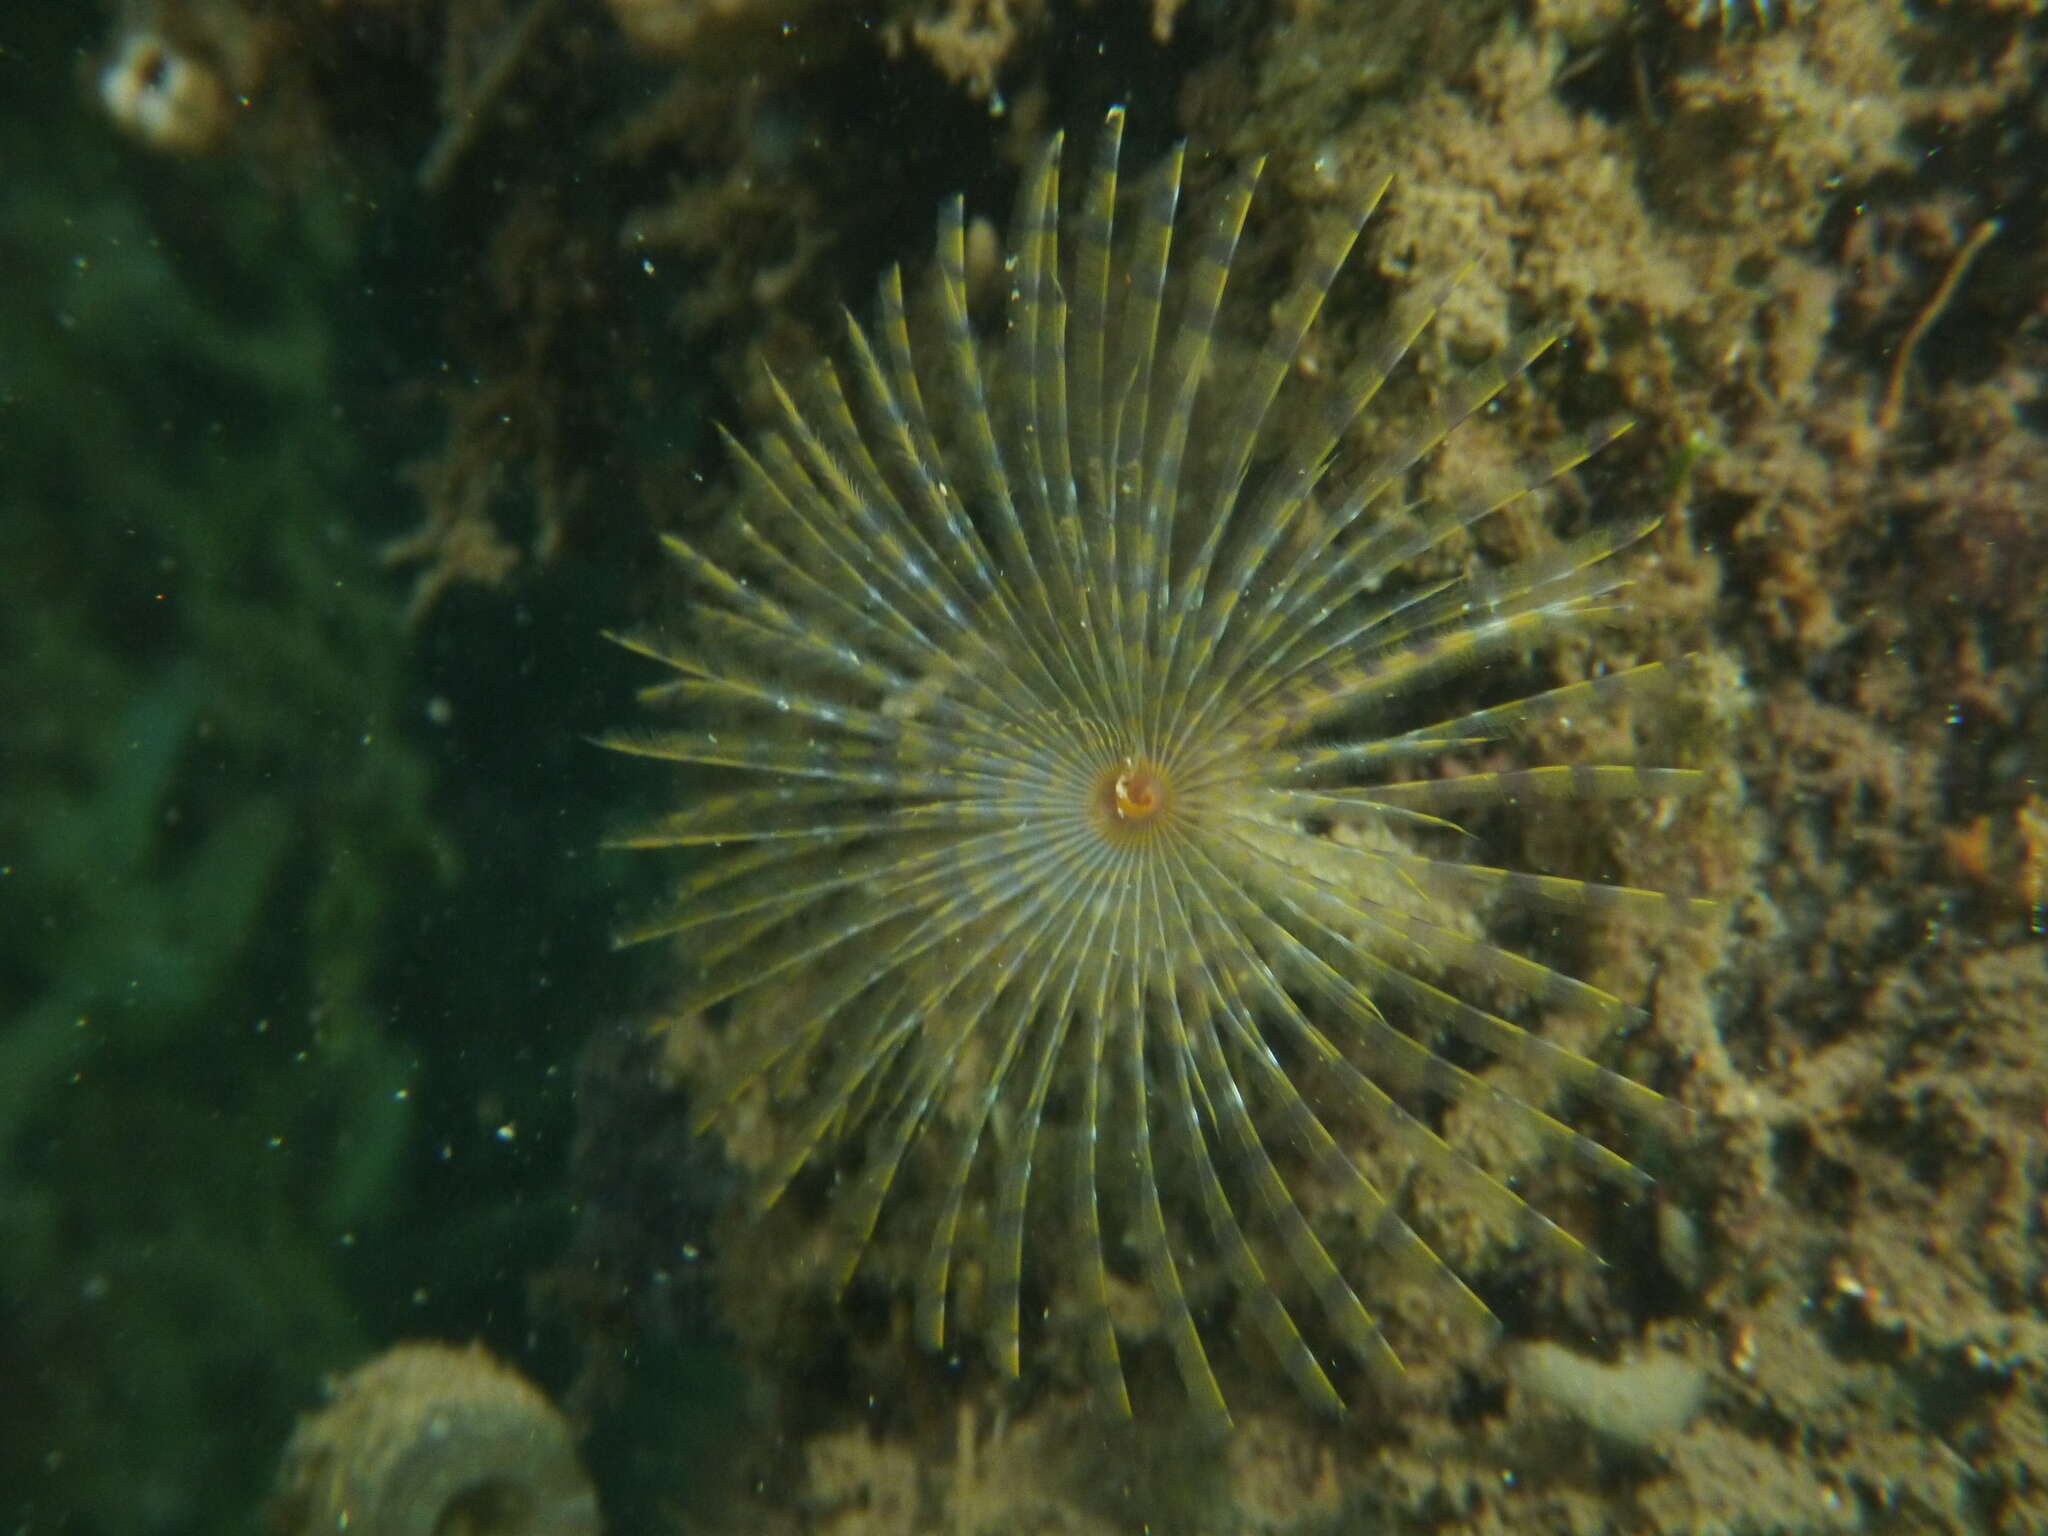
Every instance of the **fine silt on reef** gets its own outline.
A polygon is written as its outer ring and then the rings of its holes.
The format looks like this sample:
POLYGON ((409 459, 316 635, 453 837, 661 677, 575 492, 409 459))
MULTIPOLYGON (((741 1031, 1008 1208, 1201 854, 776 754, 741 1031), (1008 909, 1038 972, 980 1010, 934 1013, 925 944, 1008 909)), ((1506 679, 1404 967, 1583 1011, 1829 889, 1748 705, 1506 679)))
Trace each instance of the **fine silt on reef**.
MULTIPOLYGON (((9 177, 6 457, 14 845, 0 1038, 7 1513, 28 1529, 159 1530, 254 1519, 267 1467, 322 1373, 428 1331, 482 1339, 556 1390, 617 1528, 813 1532, 2014 1531, 2048 1528, 2048 9, 2034 0, 141 0, 110 7, 88 59, 54 27, 1 40, 63 146, 35 176, 9 177), (1191 481, 1215 493, 1245 425, 1226 405, 1299 321, 1251 485, 1327 425, 1332 489, 1301 507, 1301 530, 1341 522, 1342 488, 1399 466, 1361 529, 1433 528, 1380 563, 1291 531, 1284 558, 1362 579, 1328 595, 1437 619, 1343 665, 1495 631, 1404 700, 1398 732, 1662 663, 1658 687, 1520 715, 1392 776, 1368 834, 1352 800, 1288 819, 1284 880, 1258 883, 1261 853, 1233 841, 1223 885, 1137 875, 1098 915, 1224 985, 1131 971, 1148 1027, 1168 1032, 1120 1059, 1107 1027, 1097 1223, 1070 1220, 1086 1074, 976 1098, 1000 1068, 964 1052, 938 1073, 859 1076, 893 1020, 981 996, 994 1014, 1068 1020, 1074 1038, 1025 1035, 1014 1071, 1080 1052, 1093 970, 1067 1005, 960 974, 902 935, 964 891, 875 861, 826 920, 903 964, 851 1018, 821 1004, 864 976, 778 933, 770 832, 816 836, 857 754, 805 757, 820 727, 981 772, 1008 700, 974 679, 1006 635, 1085 693, 1095 661, 1195 676, 1164 612, 1122 630, 1147 589, 1084 522, 1021 506, 1023 542, 1099 641, 1052 644, 974 470, 972 395, 957 386, 963 344, 995 375, 1095 312, 1086 272, 1100 125, 1128 106, 1108 273, 1152 272, 1146 174, 1187 144, 1160 348, 1179 328, 1195 252, 1261 160, 1255 200, 1189 385, 1191 481), (1220 1104, 1255 1028, 1298 1010, 1278 1072, 1297 1082, 1399 1220, 1370 1229, 1304 1120, 1276 1134, 1269 1165, 1220 1104), (964 507, 935 490, 914 524, 967 623, 913 666, 888 520, 859 521, 929 445, 964 507), (1385 1008, 1412 1130, 1309 1080, 1348 998, 1385 1008), (1371 1310, 1403 1368, 1373 1370, 1288 1241, 1284 1187, 1371 1310), (753 756, 698 762, 777 683, 809 732, 754 737, 753 756), (1028 192, 1064 132, 1057 264, 1032 265, 1028 192), (1517 1129, 1525 1100, 1616 1155, 1606 1178, 1517 1129), (697 768, 637 775, 581 738, 665 734, 697 768), (1647 776, 1575 801, 1509 774, 1611 763, 1647 776), (601 825, 755 841, 608 860, 601 825), (1038 1114, 1021 1265, 1000 1160, 1038 1114), (1387 186, 1324 298, 1303 312, 1333 231, 1387 186), (867 1241, 874 1127, 910 1135, 867 1241), (842 782, 799 803, 721 802, 835 764, 842 782), (1413 1235, 1443 1267, 1387 1265, 1373 1237, 1413 1235), (1399 356, 1369 411, 1320 409, 1399 356), (676 664, 637 713, 645 666, 601 630, 676 664), (906 366, 876 284, 901 267, 906 366), (602 924, 678 930, 616 957, 602 924), (128 1168, 157 1170, 147 1201, 117 1196, 128 1168)), ((1210 808, 1184 764, 1111 742, 1078 780, 1082 822, 1128 848, 1210 808)), ((1003 452, 1123 386, 1077 367, 1058 401, 994 388, 1003 452)), ((1310 717, 1363 673, 1315 672, 1269 751, 1343 748, 1358 725, 1310 717)), ((1058 848, 1005 844, 1020 878, 1059 874, 1058 848)))

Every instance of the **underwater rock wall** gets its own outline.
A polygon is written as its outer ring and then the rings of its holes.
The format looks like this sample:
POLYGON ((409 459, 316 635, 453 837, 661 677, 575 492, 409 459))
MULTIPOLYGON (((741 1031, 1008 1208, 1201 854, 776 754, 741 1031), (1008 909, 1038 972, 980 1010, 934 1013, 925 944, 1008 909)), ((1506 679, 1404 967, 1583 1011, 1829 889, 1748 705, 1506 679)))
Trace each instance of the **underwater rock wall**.
MULTIPOLYGON (((1090 129, 1111 100, 1130 103, 1140 163, 1180 132, 1219 157, 1193 166, 1197 194, 1255 154, 1271 157, 1229 334, 1254 340, 1305 236, 1387 171, 1396 184, 1313 344, 1328 370, 1350 362, 1398 293, 1471 264, 1400 406, 1539 319, 1567 333, 1516 409, 1473 422, 1470 454, 1429 466, 1417 490, 1455 496, 1563 427, 1625 412, 1637 423, 1563 494, 1481 533, 1509 555, 1609 507, 1665 512, 1633 593, 1638 639, 1604 637, 1569 659, 1583 673, 1656 651, 1707 656, 1713 683, 1646 730, 1721 781, 1715 813, 1660 841, 1606 815, 1504 830, 1503 857, 1715 896, 1726 924, 1676 941, 1623 923, 1585 946, 1585 973, 1643 1006, 1705 1134, 1667 1168, 1655 1209, 1592 1202, 1581 1212, 1621 1260, 1594 1282, 1520 1271, 1479 1233, 1510 1328, 1605 1361, 1671 1358, 1704 1399, 1650 1445, 1617 1442, 1486 1354, 1423 1361, 1408 1389, 1338 1423, 1257 1391, 1228 1445, 1191 1455, 1143 1311, 1127 1317, 1144 1416, 1111 1439, 1069 1382, 1011 1387, 917 1352, 889 1305, 850 1318, 788 1264, 807 1234, 730 1215, 710 1253, 751 1378, 722 1477, 693 1482, 697 1526, 757 1530, 1351 1529, 1986 1530, 2044 1524, 2043 1030, 2048 1015, 2044 457, 2043 16, 2028 0, 1333 5, 887 3, 867 16, 825 6, 167 0, 122 10, 87 79, 48 83, 50 116, 100 111, 156 149, 139 199, 82 242, 77 201, 9 181, 8 266, 39 274, 4 346, 8 493, 42 512, 8 524, 5 569, 39 600, 10 608, 10 717, 30 723, 9 883, 40 919, 6 962, 26 1004, 0 1037, 12 1296, 0 1345, 34 1422, 102 1423, 119 1338, 162 1348, 161 1387, 93 1457, 30 1458, 22 1473, 110 1529, 176 1525, 214 1465, 247 1468, 311 1379, 358 1348, 324 1248, 335 1224, 223 1228, 223 1203, 276 1125, 372 1116, 240 1199, 243 1209, 376 1211, 389 1194, 393 1057, 362 970, 388 893, 441 867, 417 756, 392 742, 401 655, 509 645, 535 597, 578 583, 593 629, 661 611, 654 533, 713 526, 733 483, 707 422, 759 420, 761 357, 799 373, 890 261, 921 262, 938 200, 961 190, 992 251, 1018 169, 1051 126, 1090 129), (330 193, 371 284, 406 294, 417 352, 275 302, 225 328, 151 244, 261 189, 298 183, 330 193), (287 995, 337 998, 352 1041, 319 1071, 168 1091, 216 1016, 285 1028, 247 983, 263 922, 318 935, 287 995), (176 372, 111 422, 98 374, 65 391, 64 315, 134 376, 198 358, 209 384, 297 414, 256 468, 207 455, 204 423, 165 410, 176 372), (386 417, 361 503, 335 504, 313 378, 333 345, 381 353, 386 417), (273 1420, 232 1448, 183 1339, 191 1318, 265 1318, 291 1349, 255 1338, 273 1420), (160 1216, 95 1212, 147 1127, 191 1182, 165 1185, 179 1246, 105 1248, 160 1216), (130 526, 205 600, 171 608, 131 581, 130 526), (80 1046, 76 1018, 119 1019, 147 979, 161 1025, 80 1046), (150 443, 181 420, 172 462, 56 444, 150 443), (63 287, 74 255, 135 278, 63 287), (220 1102, 264 1102, 220 1140, 220 1102), (149 512, 82 524, 77 507, 149 512)), ((689 1108, 640 1091, 609 1096, 621 1134, 671 1146, 689 1108)), ((616 1361, 660 1307, 570 1296, 616 1361)), ((628 1242, 580 1261, 625 1288, 652 1284, 660 1259, 628 1242)), ((530 895, 590 919, 599 884, 580 868, 530 895)), ((589 1176, 649 1185, 646 1161, 593 1159, 589 1176)), ((688 1077, 708 1032, 644 1073, 688 1077)), ((658 982, 609 1011, 657 1015, 658 982)), ((626 687, 594 646, 579 673, 626 687)), ((667 1450, 632 1453, 650 1486, 667 1450)))

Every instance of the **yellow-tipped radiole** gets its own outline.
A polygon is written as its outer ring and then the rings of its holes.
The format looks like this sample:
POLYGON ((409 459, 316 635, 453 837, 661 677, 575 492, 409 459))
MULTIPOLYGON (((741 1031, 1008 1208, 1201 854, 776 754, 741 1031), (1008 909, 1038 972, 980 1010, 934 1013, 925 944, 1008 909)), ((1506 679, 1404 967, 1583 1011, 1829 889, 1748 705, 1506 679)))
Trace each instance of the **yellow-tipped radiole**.
POLYGON ((1411 502, 1416 471, 1551 344, 1534 332, 1453 383, 1371 454, 1347 447, 1444 299, 1442 290, 1405 315, 1306 412, 1293 406, 1302 351, 1377 199, 1311 246, 1258 347, 1228 348, 1220 319, 1259 168, 1232 179, 1202 216, 1180 217, 1181 151, 1125 192, 1115 111, 1074 197, 1063 198, 1058 138, 1029 167, 1013 225, 1007 334, 990 343, 971 328, 960 204, 940 211, 932 330, 920 332, 892 271, 871 328, 849 318, 844 369, 772 386, 774 423, 752 443, 733 442, 741 509, 720 543, 670 543, 698 598, 681 639, 621 639, 674 674, 649 695, 678 721, 609 744, 689 768, 691 799, 623 844, 689 850, 674 902, 627 937, 672 937, 695 968, 675 1004, 679 1018, 720 1006, 734 1072, 705 1098, 714 1126, 747 1094, 772 1100, 781 1130, 757 1190, 766 1205, 830 1153, 842 1289, 895 1205, 918 1219, 908 1273, 916 1336, 934 1349, 975 1331, 1001 1372, 1019 1373, 1028 1294, 1040 1296, 1108 1402, 1129 1411, 1113 1293, 1126 1276, 1152 1297, 1158 1338, 1205 1417, 1228 1419, 1212 1342, 1236 1321, 1316 1404, 1340 1406, 1346 1377, 1400 1367, 1361 1278, 1361 1257, 1426 1277, 1467 1314, 1486 1308, 1411 1226, 1402 1182, 1418 1170, 1531 1242, 1569 1256, 1577 1242, 1443 1134, 1447 1108, 1483 1108, 1547 1153, 1628 1188, 1646 1180, 1624 1155, 1509 1083, 1566 1091, 1632 1123, 1665 1117, 1662 1098, 1528 1027, 1554 1008, 1619 1027, 1629 1005, 1489 936, 1485 911, 1697 917, 1706 904, 1490 863, 1457 818, 1472 812, 1684 795, 1699 779, 1681 769, 1493 760, 1536 729, 1655 683, 1655 666, 1477 707, 1431 710, 1431 691, 1618 609, 1624 551, 1651 523, 1620 517, 1532 558, 1465 575, 1408 576, 1482 520, 1605 445, 1618 425, 1558 446, 1530 477, 1451 506, 1411 502), (966 1318, 955 1295, 969 1258, 977 1280, 966 1318))

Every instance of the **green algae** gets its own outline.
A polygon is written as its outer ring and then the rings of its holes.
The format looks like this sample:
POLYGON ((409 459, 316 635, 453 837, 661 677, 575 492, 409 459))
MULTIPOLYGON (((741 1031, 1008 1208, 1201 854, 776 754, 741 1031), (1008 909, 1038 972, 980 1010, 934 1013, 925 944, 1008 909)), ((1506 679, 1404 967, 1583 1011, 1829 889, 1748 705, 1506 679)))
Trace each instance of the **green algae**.
POLYGON ((313 1380, 361 1346, 335 1259, 338 1243, 375 1232, 407 1140, 412 1064, 387 1030, 375 982, 397 893, 445 878, 453 864, 427 809, 429 773, 391 715, 405 658, 394 601, 348 524, 357 450, 332 406, 332 296, 349 248, 339 204, 275 199, 254 187, 206 188, 204 221, 179 228, 170 172, 130 160, 66 95, 73 82, 55 70, 4 107, 9 138, 61 123, 0 188, 0 561, 9 597, 0 607, 0 905, 0 1373, 0 1484, 9 1525, 86 1530, 190 1528, 248 1518, 281 1428, 313 1380))

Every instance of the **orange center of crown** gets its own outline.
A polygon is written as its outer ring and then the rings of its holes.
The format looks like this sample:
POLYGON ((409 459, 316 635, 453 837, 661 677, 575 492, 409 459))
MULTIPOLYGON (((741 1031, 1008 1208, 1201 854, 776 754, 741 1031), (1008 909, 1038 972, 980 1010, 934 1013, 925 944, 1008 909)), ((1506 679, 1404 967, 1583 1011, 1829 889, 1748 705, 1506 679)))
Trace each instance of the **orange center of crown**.
POLYGON ((1133 757, 1128 758, 1104 770, 1098 778, 1093 800, 1098 815, 1111 830, 1136 831, 1159 819, 1169 800, 1169 788, 1165 777, 1155 764, 1133 757))

